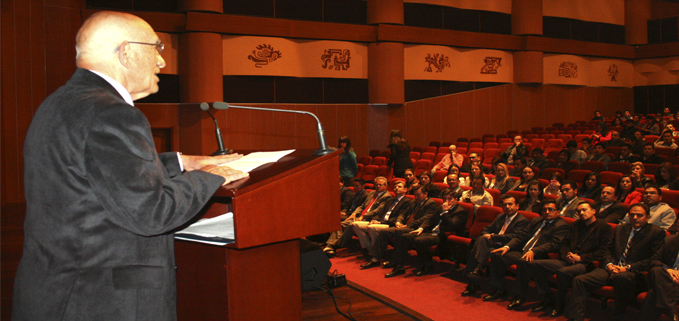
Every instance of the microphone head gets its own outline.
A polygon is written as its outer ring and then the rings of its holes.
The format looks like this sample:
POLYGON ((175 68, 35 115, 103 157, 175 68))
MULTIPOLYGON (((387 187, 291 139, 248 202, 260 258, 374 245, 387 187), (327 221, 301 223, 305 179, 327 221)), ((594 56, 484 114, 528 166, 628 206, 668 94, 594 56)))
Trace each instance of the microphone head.
POLYGON ((229 108, 229 104, 225 102, 214 102, 212 107, 218 110, 225 110, 229 108))
POLYGON ((200 108, 204 111, 208 111, 209 110, 209 106, 208 103, 204 102, 200 104, 200 108))

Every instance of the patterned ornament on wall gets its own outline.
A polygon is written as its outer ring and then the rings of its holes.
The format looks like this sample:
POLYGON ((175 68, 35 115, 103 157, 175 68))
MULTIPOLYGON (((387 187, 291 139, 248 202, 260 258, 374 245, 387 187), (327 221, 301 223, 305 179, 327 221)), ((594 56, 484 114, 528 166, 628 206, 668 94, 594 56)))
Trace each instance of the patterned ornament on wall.
POLYGON ((324 50, 323 56, 322 54, 321 59, 324 63, 321 68, 326 68, 330 70, 337 70, 335 71, 344 70, 348 70, 350 67, 350 50, 332 49, 324 50))
POLYGON ((611 81, 617 81, 616 77, 620 74, 619 73, 617 65, 613 64, 609 65, 608 74, 611 79, 611 81))
POLYGON ((427 54, 425 58, 425 62, 429 63, 428 64, 424 71, 427 72, 432 72, 432 65, 437 68, 436 72, 442 72, 445 67, 451 67, 448 57, 444 55, 435 54, 432 56, 431 54, 427 54))
POLYGON ((498 68, 502 66, 501 63, 502 58, 500 57, 488 57, 484 58, 484 60, 485 65, 481 68, 481 74, 497 74, 498 68))
POLYGON ((571 78, 577 78, 578 76, 578 67, 576 63, 572 62, 562 62, 559 67, 559 75, 560 77, 571 78))
POLYGON ((248 56, 248 59, 255 62, 255 68, 261 68, 266 65, 282 57, 281 52, 273 49, 273 47, 269 44, 263 44, 256 47, 256 50, 251 51, 253 54, 248 56))

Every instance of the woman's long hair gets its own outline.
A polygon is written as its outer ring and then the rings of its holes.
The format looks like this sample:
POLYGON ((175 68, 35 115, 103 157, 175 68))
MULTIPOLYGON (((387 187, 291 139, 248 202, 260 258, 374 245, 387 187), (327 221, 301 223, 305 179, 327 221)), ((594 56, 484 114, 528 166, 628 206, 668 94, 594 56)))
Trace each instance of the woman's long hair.
POLYGON ((343 152, 346 153, 353 150, 353 148, 350 140, 347 136, 343 136, 339 138, 339 141, 338 146, 342 145, 340 144, 342 143, 346 143, 346 147, 345 147, 343 152))

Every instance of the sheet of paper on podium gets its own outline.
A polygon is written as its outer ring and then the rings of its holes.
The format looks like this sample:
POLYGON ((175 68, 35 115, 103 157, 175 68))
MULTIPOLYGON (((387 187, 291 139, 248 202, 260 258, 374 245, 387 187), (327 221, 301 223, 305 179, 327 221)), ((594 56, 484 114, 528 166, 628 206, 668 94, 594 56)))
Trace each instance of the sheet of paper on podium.
POLYGON ((239 170, 243 172, 250 172, 258 167, 268 163, 272 163, 276 162, 285 156, 295 151, 293 148, 292 150, 288 150, 271 152, 254 152, 244 156, 240 159, 235 161, 223 164, 223 166, 227 166, 233 169, 239 170))
POLYGON ((206 219, 202 219, 182 230, 175 233, 175 239, 191 241, 216 245, 224 245, 236 242, 235 238, 233 217, 233 213, 229 212, 213 218, 206 219))

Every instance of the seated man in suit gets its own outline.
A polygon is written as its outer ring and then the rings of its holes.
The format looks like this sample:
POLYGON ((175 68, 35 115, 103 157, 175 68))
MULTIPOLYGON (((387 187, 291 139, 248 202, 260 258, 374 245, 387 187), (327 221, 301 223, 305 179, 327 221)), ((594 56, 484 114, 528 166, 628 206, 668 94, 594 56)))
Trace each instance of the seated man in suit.
MULTIPOLYGON (((475 163, 477 163, 481 169, 485 174, 489 173, 490 169, 486 167, 482 164, 482 156, 475 152, 469 154, 469 162, 462 167, 460 168, 460 172, 466 173, 470 173, 471 171, 471 166, 475 163)), ((450 170, 449 173, 450 175, 450 170)))
POLYGON ((447 187, 455 192, 459 192, 462 193, 463 190, 461 189, 460 185, 460 181, 458 175, 459 174, 448 174, 446 178, 448 186, 450 187, 447 187))
POLYGON ((560 210, 560 216, 566 217, 570 217, 575 218, 577 214, 577 205, 581 199, 577 196, 578 192, 578 186, 575 182, 571 181, 564 181, 560 188, 562 197, 558 201, 557 205, 560 210))
POLYGON ((600 201, 593 206, 596 212, 596 218, 603 221, 607 223, 611 223, 618 224, 627 212, 627 207, 621 204, 617 200, 618 194, 615 187, 611 186, 603 187, 601 194, 600 201))
POLYGON ((385 177, 380 176, 375 178, 375 191, 369 193, 362 204, 355 209, 351 215, 341 222, 341 230, 332 232, 330 236, 326 242, 326 246, 323 251, 330 256, 334 256, 336 247, 344 247, 353 235, 352 230, 348 227, 355 221, 369 221, 376 217, 381 217, 391 196, 387 191, 388 181, 385 177))
POLYGON ((634 141, 635 139, 635 133, 637 130, 632 119, 626 119, 624 125, 623 129, 620 134, 621 138, 622 139, 628 141, 634 141))
POLYGON ((595 216, 596 212, 589 203, 582 201, 577 206, 578 220, 571 225, 571 231, 561 248, 559 259, 535 260, 531 265, 535 281, 539 289, 546 294, 544 299, 539 306, 532 309, 533 312, 547 312, 553 317, 561 315, 565 309, 566 296, 574 278, 579 275, 591 272, 595 267, 593 262, 603 260, 613 233, 610 225, 595 216), (548 278, 555 272, 557 276, 557 298, 552 293, 548 278))
POLYGON ((640 159, 640 157, 631 153, 632 151, 632 146, 629 144, 623 144, 625 145, 621 146, 620 155, 612 160, 612 162, 617 162, 630 163, 638 162, 640 159))
POLYGON ((514 144, 510 146, 498 156, 503 159, 508 163, 513 163, 513 160, 523 158, 528 156, 528 149, 523 143, 522 137, 518 135, 514 137, 514 144))
POLYGON ((499 247, 506 245, 510 240, 523 234, 530 223, 523 215, 518 214, 519 206, 514 196, 502 195, 502 206, 504 213, 497 216, 493 222, 482 230, 479 236, 474 243, 468 258, 467 263, 462 275, 467 276, 469 280, 467 288, 462 292, 462 296, 469 296, 479 291, 480 287, 478 281, 482 274, 481 270, 491 251, 499 247))
POLYGON ((607 168, 611 161, 611 157, 603 152, 605 148, 602 143, 597 143, 594 147, 592 152, 586 159, 585 157, 585 161, 599 161, 603 163, 605 168, 607 168))
POLYGON ((412 201, 406 195, 407 190, 403 181, 397 181, 394 185, 394 189, 395 197, 390 199, 384 215, 380 217, 375 217, 369 221, 354 221, 351 225, 353 232, 358 238, 362 249, 364 249, 364 257, 368 258, 370 249, 374 246, 379 230, 394 227, 397 223, 404 224, 409 218, 412 201))
POLYGON ((361 178, 354 178, 352 181, 352 185, 354 189, 352 197, 349 202, 348 206, 345 209, 344 205, 341 209, 340 217, 341 221, 345 220, 364 202, 366 197, 367 197, 368 193, 365 189, 365 180, 361 178))
POLYGON ((532 167, 536 167, 542 172, 551 165, 551 161, 544 156, 543 151, 541 148, 537 147, 532 150, 532 156, 533 157, 528 160, 528 166, 532 167))
POLYGON ((456 235, 463 235, 468 216, 468 212, 461 206, 457 204, 460 194, 446 188, 443 193, 442 197, 444 201, 437 214, 432 216, 430 220, 424 222, 420 226, 409 233, 400 234, 395 237, 394 246, 394 259, 390 262, 394 267, 393 271, 384 276, 389 277, 405 273, 404 263, 408 255, 408 251, 414 247, 417 251, 419 260, 422 266, 415 276, 421 276, 433 271, 431 247, 438 244, 437 251, 441 251, 438 247, 442 246, 445 247, 447 240, 446 232, 450 232, 456 235))
POLYGON ((464 160, 462 155, 457 153, 457 149, 456 145, 449 145, 449 154, 443 157, 440 162, 433 166, 431 173, 433 174, 436 171, 443 170, 447 172, 452 163, 461 168, 464 160))
POLYGON ((549 253, 557 252, 561 247, 563 240, 569 235, 570 227, 559 215, 555 202, 547 198, 543 202, 542 216, 532 220, 526 232, 514 238, 504 246, 491 251, 490 279, 488 284, 496 290, 491 294, 484 297, 484 301, 494 300, 507 295, 504 286, 504 278, 506 270, 509 266, 515 264, 519 266, 515 286, 512 290, 515 294, 514 298, 506 308, 511 309, 521 306, 524 300, 524 293, 516 284, 527 284, 532 276, 531 270, 526 265, 537 259, 549 259, 549 253))
POLYGON ((588 273, 577 276, 573 281, 571 295, 565 314, 568 319, 580 320, 584 319, 587 298, 592 291, 606 285, 610 285, 614 287, 615 302, 614 319, 622 319, 629 304, 637 294, 635 284, 636 280, 643 279, 640 273, 648 269, 652 256, 658 252, 664 240, 665 232, 656 226, 648 223, 649 207, 642 203, 636 203, 629 208, 630 224, 619 224, 613 231, 613 238, 605 257, 601 262, 600 267, 588 273))
POLYGON ((340 183, 339 181, 340 189, 341 213, 346 213, 346 211, 350 208, 352 199, 354 196, 354 192, 353 192, 348 188, 344 185, 344 180, 340 175, 340 183))
POLYGON ((625 143, 621 138, 621 136, 619 132, 615 131, 611 131, 611 139, 607 141, 603 142, 605 148, 606 147, 612 146, 617 147, 622 147, 625 143))
MULTIPOLYGON (((384 256, 388 245, 391 240, 398 235, 408 233, 419 228, 431 219, 433 215, 440 211, 440 207, 435 201, 428 197, 427 191, 426 187, 420 185, 413 189, 415 199, 411 206, 411 210, 409 214, 409 218, 402 220, 399 218, 394 227, 379 230, 377 234, 376 240, 369 253, 372 257, 371 261, 361 266, 363 268, 367 268, 377 266, 379 262, 384 256), (399 223, 403 221, 408 223, 399 223)), ((430 232, 433 227, 429 223, 423 226, 429 228, 425 231, 430 232)), ((394 267, 388 262, 383 262, 382 266, 394 267)))
POLYGON ((677 259, 679 252, 679 235, 671 235, 665 237, 664 242, 658 253, 652 257, 651 268, 648 273, 649 289, 641 315, 643 316, 642 320, 658 320, 663 313, 669 315, 671 320, 677 320, 679 316, 678 306, 679 302, 679 262, 677 259))
POLYGON ((655 152, 655 147, 653 143, 648 142, 643 145, 643 154, 641 158, 641 162, 645 164, 660 164, 665 161, 662 157, 658 156, 655 152))
MULTIPOLYGON (((642 202, 648 206, 649 210, 649 214, 648 223, 658 226, 664 230, 668 230, 674 223, 676 218, 676 214, 672 208, 668 204, 661 202, 662 198, 662 189, 661 189, 655 185, 649 185, 644 190, 642 197, 642 202)), ((629 223, 629 217, 625 216, 619 223, 629 223)))
POLYGON ((509 176, 520 177, 523 171, 523 170, 527 165, 527 160, 523 158, 519 158, 514 160, 513 163, 514 168, 510 170, 509 175, 509 176))

